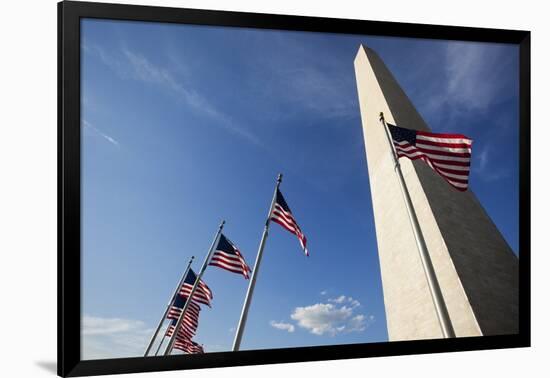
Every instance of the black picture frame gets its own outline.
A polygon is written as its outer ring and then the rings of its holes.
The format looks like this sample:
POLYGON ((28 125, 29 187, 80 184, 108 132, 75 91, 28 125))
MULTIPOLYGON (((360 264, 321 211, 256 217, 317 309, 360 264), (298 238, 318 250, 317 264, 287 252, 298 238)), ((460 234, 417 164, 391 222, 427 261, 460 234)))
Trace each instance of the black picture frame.
POLYGON ((524 31, 337 19, 161 7, 63 1, 58 4, 58 375, 63 376, 75 376, 143 372, 264 364, 430 353, 522 347, 530 347, 530 85, 530 31, 524 31), (80 174, 80 18, 93 18, 256 28, 339 33, 505 43, 519 45, 519 68, 520 178, 519 199, 520 297, 519 334, 510 335, 343 345, 212 353, 180 356, 123 358, 99 360, 81 360, 80 349, 81 312, 80 275, 80 195, 81 191, 80 174))

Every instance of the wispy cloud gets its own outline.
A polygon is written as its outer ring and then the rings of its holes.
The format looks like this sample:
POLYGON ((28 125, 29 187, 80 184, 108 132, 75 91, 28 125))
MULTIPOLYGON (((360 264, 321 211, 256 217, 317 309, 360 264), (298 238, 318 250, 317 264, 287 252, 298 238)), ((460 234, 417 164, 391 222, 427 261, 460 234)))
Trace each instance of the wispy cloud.
POLYGON ((478 170, 482 172, 486 170, 487 168, 488 163, 489 159, 489 148, 487 144, 479 153, 478 156, 478 170))
POLYGON ((504 87, 510 82, 504 77, 512 56, 503 54, 503 51, 494 45, 490 46, 483 43, 471 43, 451 42, 446 49, 446 69, 447 75, 446 100, 458 105, 468 110, 484 110, 497 99, 497 95, 505 94, 504 87))
POLYGON ((83 324, 82 335, 100 335, 122 333, 138 329, 143 328, 144 323, 140 321, 120 318, 105 318, 89 316, 85 315, 83 318, 83 324))
POLYGON ((427 89, 422 97, 423 104, 422 108, 435 124, 446 130, 452 130, 457 127, 468 135, 473 114, 484 121, 485 129, 492 129, 491 137, 486 139, 478 138, 487 130, 476 130, 478 141, 474 141, 472 168, 472 173, 482 181, 487 182, 499 180, 509 176, 512 171, 506 165, 494 163, 500 158, 500 142, 511 128, 510 113, 499 111, 495 115, 493 110, 498 105, 513 98, 517 93, 517 79, 513 79, 517 72, 517 56, 509 46, 496 44, 465 42, 450 42, 443 45, 442 56, 440 63, 444 67, 440 83, 431 79, 432 87, 427 89))
POLYGON ((119 142, 115 139, 91 124, 85 120, 82 121, 82 122, 84 126, 85 127, 92 131, 92 132, 106 140, 110 143, 118 147, 119 146, 119 142))
POLYGON ((274 328, 281 330, 284 330, 290 333, 292 333, 296 330, 295 329, 294 325, 290 324, 291 323, 277 322, 272 320, 270 323, 270 325, 274 328))
POLYGON ((291 67, 286 68, 279 66, 274 70, 274 74, 278 77, 278 84, 283 92, 291 95, 285 97, 296 104, 300 104, 304 110, 317 116, 328 118, 345 118, 357 116, 357 104, 355 98, 351 96, 347 87, 343 85, 341 78, 331 76, 329 71, 322 70, 314 66, 302 67, 297 68, 291 67))
POLYGON ((482 180, 487 182, 499 180, 504 178, 510 175, 510 170, 504 166, 499 166, 499 168, 494 168, 494 164, 490 164, 492 160, 496 159, 494 149, 491 144, 486 143, 475 156, 472 169, 482 180))
POLYGON ((356 98, 355 83, 351 67, 347 70, 342 70, 346 63, 343 57, 323 47, 322 43, 305 43, 300 38, 284 32, 272 33, 269 39, 269 49, 262 48, 265 44, 265 39, 258 39, 258 55, 250 62, 254 72, 250 77, 253 86, 258 87, 258 77, 262 78, 263 84, 258 88, 259 94, 258 103, 261 98, 266 102, 264 117, 272 116, 274 119, 291 117, 295 114, 307 114, 309 119, 313 120, 326 119, 346 119, 358 117, 358 106, 356 98), (287 112, 279 111, 284 106, 287 112))
POLYGON ((91 45, 83 41, 82 50, 87 54, 97 57, 101 62, 112 70, 118 75, 122 77, 127 78, 128 73, 126 69, 122 60, 116 58, 98 45, 91 45))
POLYGON ((88 315, 84 315, 82 319, 82 353, 83 359, 94 359, 139 356, 143 354, 144 349, 153 330, 147 327, 144 322, 137 320, 122 318, 107 318, 88 315))
POLYGON ((177 100, 181 101, 191 109, 198 114, 213 120, 215 124, 257 146, 264 146, 259 138, 242 126, 237 124, 230 115, 220 110, 196 90, 187 87, 172 71, 167 68, 154 63, 144 55, 137 52, 133 51, 127 47, 122 47, 119 51, 113 52, 109 52, 98 46, 92 46, 84 44, 84 51, 97 57, 107 66, 123 79, 130 79, 156 86, 171 93, 177 100))
POLYGON ((453 41, 441 45, 441 49, 432 51, 433 57, 427 60, 431 63, 415 69, 416 76, 415 83, 427 83, 421 86, 415 84, 412 90, 419 106, 425 116, 438 124, 444 122, 447 128, 454 123, 465 119, 465 115, 472 112, 482 114, 496 104, 510 99, 517 91, 517 81, 512 76, 516 71, 516 56, 509 46, 495 44, 453 41), (440 79, 434 81, 434 75, 440 79))
POLYGON ((344 295, 342 295, 336 298, 332 298, 328 299, 329 302, 339 304, 347 304, 351 306, 353 308, 360 306, 360 302, 351 297, 348 297, 344 295))
POLYGON ((302 307, 296 307, 290 317, 297 322, 298 326, 307 330, 311 333, 317 335, 324 335, 335 336, 342 333, 361 332, 367 329, 370 324, 374 321, 374 315, 367 316, 363 314, 355 314, 354 310, 358 305, 358 301, 356 306, 338 305, 345 302, 349 302, 348 297, 342 296, 337 298, 331 303, 318 303, 313 305, 302 307))
POLYGON ((320 292, 320 295, 325 296, 327 294, 327 290, 324 290, 320 292))

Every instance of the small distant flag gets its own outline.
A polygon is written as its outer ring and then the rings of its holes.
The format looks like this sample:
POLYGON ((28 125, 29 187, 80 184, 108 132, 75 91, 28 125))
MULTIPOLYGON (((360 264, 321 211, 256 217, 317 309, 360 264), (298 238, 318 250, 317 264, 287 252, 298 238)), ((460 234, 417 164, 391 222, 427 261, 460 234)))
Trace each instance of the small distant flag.
POLYGON ((451 185, 458 190, 463 191, 467 191, 470 167, 472 139, 460 134, 443 134, 420 131, 398 127, 387 123, 398 157, 406 157, 412 160, 419 159, 423 161, 446 180, 451 185))
POLYGON ((242 274, 247 279, 249 279, 249 273, 251 270, 239 250, 225 235, 221 234, 218 244, 208 265, 216 266, 234 273, 242 274))
MULTIPOLYGON (((183 340, 190 340, 195 334, 195 330, 190 329, 185 326, 181 326, 177 336, 176 335, 176 339, 183 340)), ((177 321, 178 320, 175 319, 170 322, 165 335, 170 338, 173 335, 177 321)))
POLYGON ((309 256, 309 254, 306 246, 307 240, 304 234, 303 234, 294 217, 281 192, 277 188, 276 199, 274 205, 273 210, 271 214, 270 219, 277 223, 290 232, 294 234, 298 237, 300 244, 306 256, 309 256))
POLYGON ((174 344, 174 348, 176 348, 185 352, 189 354, 203 354, 204 350, 202 346, 195 342, 191 340, 177 340, 174 344))
MULTIPOLYGON (((206 305, 211 307, 211 301, 213 298, 212 292, 208 286, 201 280, 200 280, 194 293, 192 300, 206 305)), ((184 297, 188 297, 191 292, 197 277, 193 270, 189 268, 189 271, 185 279, 179 294, 184 297)))
MULTIPOLYGON (((182 321, 181 329, 186 329, 189 333, 194 335, 198 326, 198 321, 200 309, 200 306, 193 302, 190 302, 186 312, 182 321)), ((182 310, 186 300, 182 297, 178 295, 174 303, 168 312, 167 319, 172 319, 175 321, 177 321, 181 315, 182 310)))
MULTIPOLYGON (((194 337, 194 332, 189 332, 186 328, 182 327, 179 331, 174 344, 174 348, 179 349, 189 354, 204 353, 203 347, 192 340, 193 335, 194 337)), ((178 320, 172 320, 169 325, 167 329, 165 335, 170 338, 173 335, 177 321, 178 320)))
MULTIPOLYGON (((169 319, 178 319, 180 315, 187 298, 181 297, 183 296, 178 295, 175 300, 173 304, 169 310, 167 317, 169 319)), ((188 307, 186 312, 186 316, 191 315, 195 318, 199 319, 198 318, 200 310, 200 306, 195 303, 196 302, 191 301, 188 307)))

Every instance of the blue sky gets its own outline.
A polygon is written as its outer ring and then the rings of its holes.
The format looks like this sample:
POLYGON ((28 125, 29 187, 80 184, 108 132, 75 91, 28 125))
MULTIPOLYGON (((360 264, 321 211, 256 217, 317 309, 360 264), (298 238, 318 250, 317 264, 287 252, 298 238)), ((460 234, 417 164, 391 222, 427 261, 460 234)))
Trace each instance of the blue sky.
MULTIPOLYGON (((284 173, 281 189, 308 239, 310 258, 305 258, 295 237, 275 224, 271 227, 241 349, 258 349, 387 341, 387 334, 366 162, 352 61, 361 42, 378 52, 434 132, 460 132, 474 139, 471 187, 514 251, 518 251, 518 52, 515 46, 411 39, 98 20, 82 20, 82 271, 83 341, 83 359, 140 356, 190 256, 195 254, 197 272, 221 219, 226 219, 225 233, 238 247, 252 266, 278 172, 284 173)), ((211 266, 202 277, 214 292, 213 307, 203 309, 196 339, 208 351, 230 351, 248 282, 240 276, 211 266)))

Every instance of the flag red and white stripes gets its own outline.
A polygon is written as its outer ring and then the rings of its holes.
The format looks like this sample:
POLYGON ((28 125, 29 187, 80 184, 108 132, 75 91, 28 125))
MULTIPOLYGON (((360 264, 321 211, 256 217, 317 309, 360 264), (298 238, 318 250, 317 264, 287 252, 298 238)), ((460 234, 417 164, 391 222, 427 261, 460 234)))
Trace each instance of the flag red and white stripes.
MULTIPOLYGON (((195 334, 196 329, 189 329, 189 327, 183 325, 179 330, 174 343, 174 347, 183 351, 190 354, 200 353, 204 353, 203 347, 192 340, 192 339, 195 334)), ((165 334, 167 337, 171 337, 173 335, 175 328, 176 320, 173 320, 168 327, 165 334)))
MULTIPOLYGON (((208 286, 201 280, 200 280, 195 291, 193 295, 192 301, 204 304, 211 307, 211 301, 213 298, 212 292, 208 286)), ((184 282, 179 293, 183 297, 187 298, 190 294, 197 278, 196 274, 190 269, 184 282)))
POLYGON ((191 340, 177 340, 174 344, 174 348, 176 348, 185 352, 189 354, 203 354, 204 350, 202 346, 195 342, 191 340))
POLYGON ((246 263, 244 258, 239 250, 225 235, 221 234, 220 239, 213 255, 208 265, 216 266, 234 273, 242 274, 247 280, 249 277, 250 268, 246 263))
POLYGON ((270 216, 270 219, 277 223, 290 232, 296 235, 304 252, 306 256, 309 256, 307 246, 307 240, 305 236, 298 225, 294 217, 281 192, 277 188, 276 198, 272 212, 270 216))
MULTIPOLYGON (((187 338, 191 339, 195 334, 196 332, 196 328, 193 328, 183 324, 180 328, 178 332, 177 338, 187 338)), ((166 336, 171 337, 173 334, 175 327, 176 320, 175 320, 170 323, 170 324, 166 332, 166 336)))
MULTIPOLYGON (((185 317, 189 316, 188 315, 193 317, 194 318, 198 319, 200 310, 200 306, 195 303, 196 302, 191 301, 187 309, 185 317)), ((169 319, 178 319, 182 311, 183 304, 182 303, 182 307, 175 305, 170 308, 167 317, 169 319)))
POLYGON ((470 170, 471 153, 472 139, 460 134, 443 134, 420 131, 403 128, 388 124, 389 129, 396 151, 398 157, 406 157, 412 160, 419 159, 423 161, 446 180, 448 183, 458 190, 463 191, 467 190, 470 170))
POLYGON ((200 303, 210 306, 210 303, 213 298, 212 292, 208 286, 201 280, 199 280, 195 289, 192 300, 189 299, 193 287, 197 281, 198 277, 193 270, 189 267, 182 285, 168 311, 166 318, 171 320, 164 336, 172 338, 168 348, 176 348, 184 351, 188 353, 204 353, 203 348, 192 340, 196 333, 199 321, 199 315, 201 310, 200 303), (176 336, 175 334, 176 325, 179 327, 176 336), (182 313, 185 306, 186 310, 182 318, 182 313))

